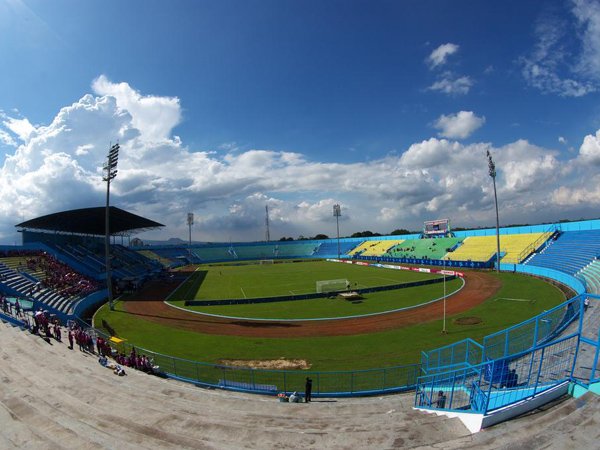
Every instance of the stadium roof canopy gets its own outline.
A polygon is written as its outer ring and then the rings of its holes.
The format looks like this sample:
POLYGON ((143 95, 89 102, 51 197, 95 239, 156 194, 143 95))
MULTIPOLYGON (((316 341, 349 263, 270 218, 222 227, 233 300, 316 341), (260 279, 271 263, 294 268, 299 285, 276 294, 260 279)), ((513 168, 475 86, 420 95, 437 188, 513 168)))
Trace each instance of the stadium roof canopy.
MULTIPOLYGON (((43 216, 20 223, 14 226, 25 230, 38 230, 89 235, 105 235, 105 207, 93 207, 66 211, 43 216)), ((109 229, 111 235, 129 235, 165 226, 159 223, 111 206, 110 209, 110 218, 109 229)))

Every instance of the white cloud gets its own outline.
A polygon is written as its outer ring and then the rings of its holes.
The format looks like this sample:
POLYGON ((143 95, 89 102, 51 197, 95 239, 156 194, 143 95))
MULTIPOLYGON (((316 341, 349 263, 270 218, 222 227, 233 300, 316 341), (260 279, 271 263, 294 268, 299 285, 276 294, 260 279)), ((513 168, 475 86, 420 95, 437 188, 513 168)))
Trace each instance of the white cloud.
POLYGON ((433 68, 443 65, 447 62, 447 58, 451 55, 455 53, 459 50, 459 46, 455 44, 451 43, 447 43, 441 45, 432 51, 426 60, 430 67, 433 68))
POLYGON ((598 130, 595 135, 589 135, 585 136, 582 144, 579 150, 579 160, 585 165, 591 164, 594 165, 600 165, 600 130, 598 130))
POLYGON ((564 145, 568 144, 567 143, 567 139, 562 136, 559 136, 558 138, 558 142, 564 145))
POLYGON ((594 0, 573 0, 573 12, 580 28, 582 48, 581 54, 578 62, 577 71, 597 81, 600 81, 600 3, 594 0))
POLYGON ((464 95, 468 93, 473 85, 473 82, 469 76, 463 76, 457 77, 450 72, 446 72, 438 80, 428 87, 428 90, 438 91, 450 95, 464 95))
MULTIPOLYGON (((112 204, 163 223, 166 229, 145 234, 142 239, 187 236, 186 213, 195 212, 194 240, 264 240, 264 206, 269 205, 272 237, 324 234, 335 235, 332 204, 342 203, 341 233, 346 236, 361 229, 387 233, 397 228, 418 229, 423 220, 449 216, 457 226, 493 224, 493 192, 487 171, 486 150, 491 151, 497 164, 501 223, 553 220, 599 208, 597 189, 588 189, 589 182, 599 184, 595 178, 600 158, 600 131, 584 138, 578 154, 569 160, 559 161, 557 152, 520 140, 499 148, 486 143, 463 144, 450 139, 431 138, 412 144, 403 153, 365 162, 322 163, 299 153, 266 149, 237 150, 229 153, 189 149, 172 131, 180 114, 178 101, 139 94, 125 83, 116 84, 104 79, 105 86, 119 86, 118 95, 128 94, 129 110, 116 97, 85 95, 79 100, 61 109, 49 125, 36 126, 28 133, 17 136, 6 125, 15 123, 4 117, 0 131, 9 134, 18 145, 0 168, 0 242, 12 242, 17 239, 13 224, 44 214, 75 208, 103 205, 105 187, 101 179, 101 169, 110 141, 119 139, 121 146, 118 175, 112 185, 112 204), (150 117, 170 117, 171 129, 162 124, 160 132, 145 121, 150 117), (577 202, 566 204, 569 192, 577 202)), ((483 119, 464 111, 450 116, 440 124, 442 132, 450 136, 468 135, 483 119)))
POLYGON ((106 76, 102 75, 93 81, 92 86, 94 93, 103 96, 110 96, 116 98, 117 106, 122 110, 126 110, 132 117, 131 125, 139 131, 145 141, 159 141, 168 139, 174 127, 181 122, 181 109, 179 103, 179 99, 172 97, 143 96, 137 91, 133 89, 126 83, 111 83, 106 76))
POLYGON ((0 143, 4 143, 3 144, 8 146, 15 147, 17 146, 17 141, 7 132, 3 130, 0 130, 0 143))
POLYGON ((27 119, 18 119, 9 117, 3 123, 5 127, 16 135, 19 139, 23 141, 27 141, 30 136, 33 132, 35 128, 27 119))
POLYGON ((471 134, 482 126, 485 122, 485 117, 478 117, 471 111, 461 111, 455 114, 445 115, 441 115, 434 124, 434 127, 440 131, 438 134, 442 137, 454 139, 463 139, 468 138, 471 134))
POLYGON ((584 0, 572 0, 572 11, 575 21, 570 21, 565 17, 552 16, 547 14, 541 16, 535 27, 536 44, 530 53, 520 59, 522 74, 528 84, 544 93, 555 94, 565 97, 580 97, 596 91, 600 88, 600 6, 596 1, 584 0), (575 42, 569 42, 574 38, 575 42))

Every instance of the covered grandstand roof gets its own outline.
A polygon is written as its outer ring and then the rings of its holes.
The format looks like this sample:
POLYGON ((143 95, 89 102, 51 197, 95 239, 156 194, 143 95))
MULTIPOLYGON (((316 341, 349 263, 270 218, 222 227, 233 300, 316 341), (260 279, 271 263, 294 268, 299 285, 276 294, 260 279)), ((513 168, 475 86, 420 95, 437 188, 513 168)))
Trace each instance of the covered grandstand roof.
MULTIPOLYGON (((93 207, 66 211, 50 214, 26 221, 14 226, 19 228, 91 235, 104 235, 105 231, 105 207, 93 207)), ((110 209, 110 222, 109 227, 111 235, 125 235, 132 234, 133 231, 139 232, 165 226, 159 223, 111 206, 110 209)))

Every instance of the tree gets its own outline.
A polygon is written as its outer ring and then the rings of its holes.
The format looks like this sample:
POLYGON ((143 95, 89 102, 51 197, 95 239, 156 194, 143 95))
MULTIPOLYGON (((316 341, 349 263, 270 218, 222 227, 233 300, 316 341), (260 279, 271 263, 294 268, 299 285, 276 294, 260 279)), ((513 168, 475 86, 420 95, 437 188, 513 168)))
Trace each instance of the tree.
POLYGON ((404 229, 396 229, 389 234, 394 235, 403 235, 412 234, 411 231, 404 229))
POLYGON ((374 237, 381 236, 381 234, 379 233, 374 233, 370 231, 366 230, 368 231, 357 232, 352 234, 351 237, 355 237, 353 238, 360 237, 374 237))
POLYGON ((329 237, 327 235, 323 234, 317 234, 317 235, 312 238, 312 239, 316 240, 320 240, 329 239, 329 237))

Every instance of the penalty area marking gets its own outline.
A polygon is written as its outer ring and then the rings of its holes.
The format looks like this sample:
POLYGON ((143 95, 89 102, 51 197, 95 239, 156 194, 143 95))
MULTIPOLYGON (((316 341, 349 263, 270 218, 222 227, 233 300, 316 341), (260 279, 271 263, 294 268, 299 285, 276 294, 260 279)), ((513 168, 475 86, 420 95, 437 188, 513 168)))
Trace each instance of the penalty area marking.
POLYGON ((247 298, 245 293, 242 287, 240 287, 242 293, 245 299, 246 298, 247 298))
POLYGON ((534 299, 525 299, 511 298, 507 298, 501 297, 493 300, 493 301, 502 300, 512 301, 521 302, 525 302, 534 303, 537 301, 534 299))

